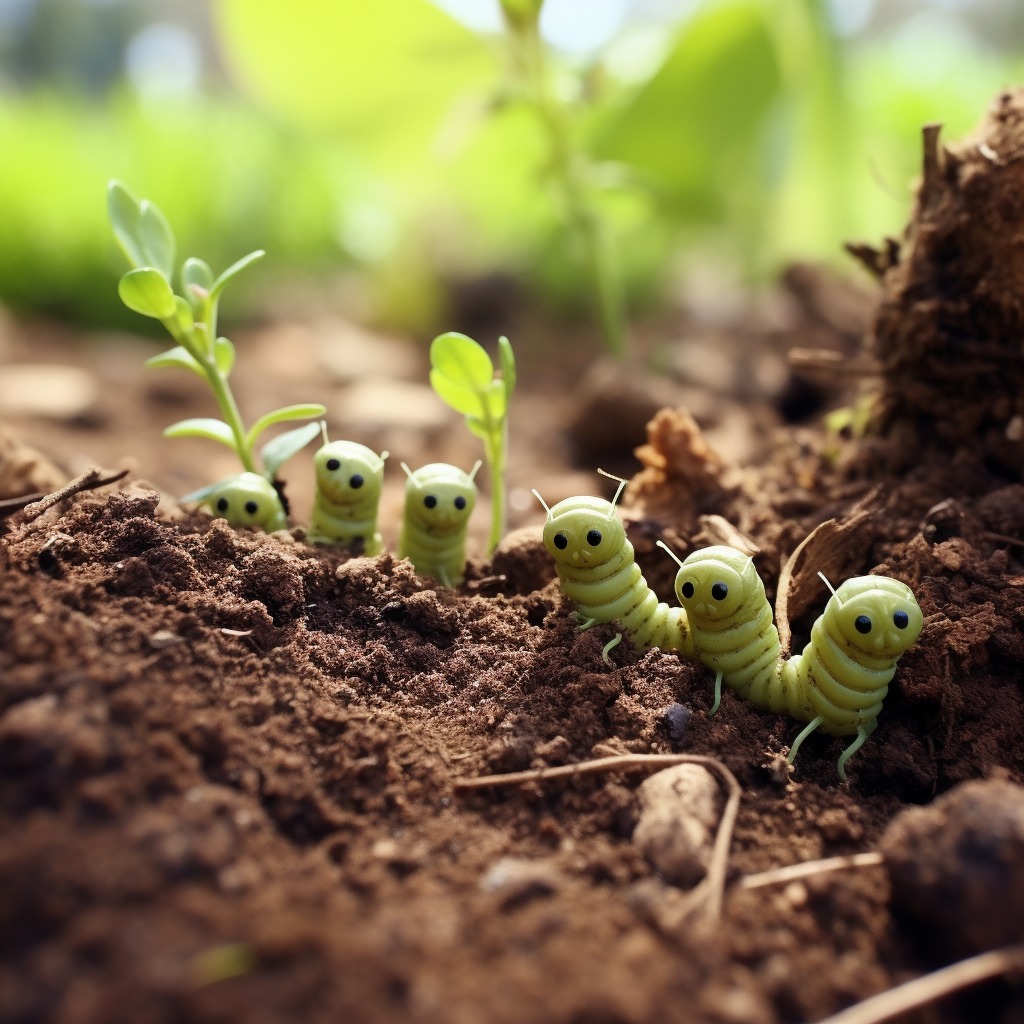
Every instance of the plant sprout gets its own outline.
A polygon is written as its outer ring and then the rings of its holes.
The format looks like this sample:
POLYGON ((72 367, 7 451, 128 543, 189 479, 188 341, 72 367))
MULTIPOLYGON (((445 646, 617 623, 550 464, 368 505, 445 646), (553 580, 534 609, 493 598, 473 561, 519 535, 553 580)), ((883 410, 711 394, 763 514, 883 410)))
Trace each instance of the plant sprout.
MULTIPOLYGON (((235 450, 245 472, 258 473, 271 483, 281 465, 319 434, 319 426, 313 422, 273 438, 260 452, 261 473, 254 452, 255 442, 266 429, 277 423, 323 416, 326 410, 322 404, 306 404, 284 407, 263 415, 246 431, 228 380, 235 358, 234 345, 226 338, 217 336, 218 304, 225 288, 240 272, 264 256, 262 249, 244 256, 215 279, 207 263, 195 257, 186 260, 180 271, 180 295, 172 289, 176 246, 173 232, 161 211, 152 202, 137 199, 123 183, 113 179, 108 186, 108 211, 116 238, 133 268, 120 279, 118 291, 123 302, 134 311, 161 321, 178 345, 146 361, 146 366, 187 368, 207 381, 223 417, 186 419, 164 429, 166 437, 203 436, 235 450)), ((210 487, 189 496, 191 500, 200 500, 213 491, 210 487)))
POLYGON ((476 341, 460 333, 448 332, 434 339, 430 352, 431 366, 430 381, 436 393, 451 407, 465 416, 468 429, 482 439, 491 478, 492 502, 492 517, 488 551, 492 554, 506 529, 506 475, 508 436, 508 409, 516 380, 515 360, 511 345, 506 337, 499 338, 500 376, 496 375, 491 358, 476 341))

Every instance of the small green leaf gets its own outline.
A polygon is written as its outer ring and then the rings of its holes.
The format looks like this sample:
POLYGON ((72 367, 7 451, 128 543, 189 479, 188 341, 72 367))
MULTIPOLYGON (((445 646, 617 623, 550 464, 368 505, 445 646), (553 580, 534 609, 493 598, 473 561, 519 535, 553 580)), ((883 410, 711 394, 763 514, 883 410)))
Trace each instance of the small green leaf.
POLYGON ((289 459, 320 434, 320 423, 311 423, 286 432, 274 438, 261 449, 261 457, 265 475, 272 481, 279 468, 289 459))
POLYGON ((511 402, 511 397, 515 387, 517 378, 515 358, 511 344, 507 337, 501 336, 498 340, 500 363, 507 407, 511 402))
POLYGON ((201 376, 205 376, 200 365, 184 347, 179 346, 146 360, 144 365, 149 368, 182 368, 187 369, 201 376))
POLYGON ((281 422, 323 416, 326 412, 326 407, 320 404, 304 404, 281 408, 271 412, 258 419, 246 436, 246 444, 251 447, 258 436, 271 425, 281 422))
POLYGON ((156 267, 169 283, 173 273, 176 247, 173 232, 165 216, 156 205, 147 200, 143 200, 140 209, 139 233, 143 251, 147 258, 147 264, 156 267))
POLYGON ((108 212, 116 238, 129 261, 135 268, 150 267, 157 269, 169 283, 173 269, 175 246, 173 233, 165 217, 156 205, 147 200, 140 201, 121 181, 111 180, 108 184, 108 212))
POLYGON ((195 418, 181 421, 166 428, 163 432, 164 436, 171 438, 175 437, 196 436, 205 437, 219 442, 237 452, 235 439, 230 427, 221 420, 209 418, 195 418))
POLYGON ((226 377, 229 375, 234 363, 235 357, 235 349, 233 343, 228 339, 224 337, 220 337, 216 339, 214 347, 214 358, 218 369, 222 375, 226 377))
POLYGON ((464 387, 452 382, 449 378, 437 370, 430 370, 430 382, 435 391, 442 400, 456 411, 465 415, 483 416, 484 412, 480 391, 464 387))
POLYGON ((210 302, 216 302, 219 298, 227 284, 239 273, 244 269, 262 258, 266 253, 262 250, 257 250, 243 257, 227 269, 219 276, 210 289, 210 302))
POLYGON ((449 332, 436 337, 430 348, 430 358, 433 369, 451 381, 455 385, 473 390, 480 390, 489 386, 494 374, 493 363, 485 350, 471 338, 456 332, 449 332))
POLYGON ((162 320, 172 318, 176 312, 175 297, 167 281, 157 268, 143 267, 129 272, 122 277, 118 287, 119 295, 126 306, 144 315, 162 320))
POLYGON ((208 265, 199 258, 192 257, 185 261, 182 270, 182 284, 186 288, 190 285, 196 285, 208 292, 213 288, 214 280, 212 271, 208 265))
POLYGON ((191 308, 185 299, 175 295, 175 312, 174 323, 179 333, 188 333, 192 329, 194 322, 191 308))
POLYGON ((506 396, 504 380, 495 378, 488 386, 484 395, 484 399, 493 421, 499 422, 506 416, 506 396))

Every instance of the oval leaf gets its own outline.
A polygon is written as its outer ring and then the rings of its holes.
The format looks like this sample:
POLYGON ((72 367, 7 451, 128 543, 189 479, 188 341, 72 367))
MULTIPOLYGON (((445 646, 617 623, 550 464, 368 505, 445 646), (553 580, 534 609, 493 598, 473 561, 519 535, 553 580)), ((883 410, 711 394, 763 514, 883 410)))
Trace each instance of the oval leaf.
POLYGON ((270 426, 276 423, 322 416, 326 414, 326 407, 320 404, 304 404, 281 408, 265 415, 256 422, 247 434, 246 443, 251 447, 259 435, 270 426))
POLYGON ((173 273, 176 246, 173 232, 166 218, 157 206, 148 200, 143 200, 140 207, 139 226, 139 235, 143 252, 146 258, 146 265, 156 267, 169 283, 173 273))
POLYGON ((147 264, 139 236, 140 202, 123 182, 113 179, 108 182, 107 199, 108 214, 116 239, 131 265, 137 268, 147 264))
POLYGON ((239 273, 247 267, 262 258, 266 253, 262 250, 258 250, 248 254, 239 260, 222 273, 217 279, 210 290, 210 300, 216 303, 227 284, 239 273))
POLYGON ((190 285, 195 285, 209 292, 214 284, 214 277, 211 269, 203 260, 192 257, 185 261, 182 270, 182 283, 186 288, 190 285))
POLYGON ((222 421, 210 418, 196 418, 184 420, 170 426, 163 431, 165 437, 201 436, 217 441, 237 452, 235 439, 230 427, 222 421))
POLYGON ((320 423, 310 423, 286 432, 274 438, 263 447, 261 455, 265 475, 272 480, 281 466, 290 458, 303 448, 320 434, 320 423))
POLYGON ((442 400, 456 411, 468 416, 484 416, 485 412, 482 402, 481 391, 461 386, 437 370, 431 370, 430 375, 430 382, 435 391, 442 400))
POLYGON ((164 320, 173 317, 176 312, 176 301, 170 286, 159 270, 152 267, 144 267, 129 272, 121 278, 118 288, 119 295, 126 306, 143 315, 164 320))
POLYGON ((180 345, 172 349, 146 360, 144 366, 151 368, 182 368, 190 370, 200 376, 204 376, 201 366, 187 350, 180 345))
POLYGON ((433 369, 460 387, 481 390, 489 386, 494 374, 494 367, 489 355, 477 342, 465 335, 455 332, 449 332, 434 339, 430 351, 430 358, 433 369))
POLYGON ((228 339, 224 337, 220 337, 216 339, 214 350, 214 356, 217 367, 221 374, 226 377, 230 374, 235 358, 235 349, 233 343, 228 339))

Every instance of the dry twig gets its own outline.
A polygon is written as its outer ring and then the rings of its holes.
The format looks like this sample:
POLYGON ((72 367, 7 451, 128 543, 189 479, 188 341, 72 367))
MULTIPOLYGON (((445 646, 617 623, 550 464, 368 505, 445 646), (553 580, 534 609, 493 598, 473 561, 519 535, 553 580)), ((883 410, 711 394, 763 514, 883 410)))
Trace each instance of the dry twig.
POLYGON ((880 1024, 899 1015, 926 1005, 971 985, 1012 972, 1024 970, 1024 945, 1014 945, 978 955, 933 972, 878 994, 823 1020, 818 1024, 880 1024))
POLYGON ((572 765, 456 780, 453 787, 464 790, 544 781, 556 778, 574 778, 581 775, 646 768, 660 769, 683 763, 699 764, 713 772, 729 795, 717 831, 710 864, 704 879, 691 891, 681 905, 679 911, 663 922, 664 927, 674 927, 695 912, 701 912, 706 922, 720 919, 729 851, 742 790, 731 771, 717 759, 698 755, 657 755, 631 754, 603 758, 572 765))
POLYGON ((130 470, 126 469, 104 478, 101 470, 93 468, 73 480, 63 487, 34 501, 24 507, 24 522, 30 522, 37 518, 55 505, 83 491, 96 489, 117 482, 126 476, 130 470))
POLYGON ((876 851, 845 856, 839 856, 795 864, 745 876, 736 883, 737 889, 755 889, 788 882, 813 875, 847 869, 880 865, 884 863, 882 855, 876 851))

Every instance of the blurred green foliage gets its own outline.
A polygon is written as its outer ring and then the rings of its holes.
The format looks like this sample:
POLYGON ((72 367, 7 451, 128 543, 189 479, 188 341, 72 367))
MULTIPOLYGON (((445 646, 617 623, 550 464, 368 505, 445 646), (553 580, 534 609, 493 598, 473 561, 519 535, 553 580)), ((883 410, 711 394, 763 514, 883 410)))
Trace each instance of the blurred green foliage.
MULTIPOLYGON (((127 323, 113 286, 121 267, 104 224, 103 184, 111 175, 127 180, 166 210, 186 248, 221 266, 258 245, 269 252, 248 293, 287 270, 333 273, 344 267, 361 267, 372 286, 378 318, 427 334, 443 319, 446 285, 497 271, 513 273, 540 299, 564 310, 586 310, 591 283, 581 263, 563 192, 554 186, 549 136, 520 89, 505 40, 471 32, 425 0, 217 0, 214 10, 225 62, 242 95, 194 98, 154 107, 117 90, 101 102, 72 99, 65 93, 0 93, 0 298, 22 307, 48 309, 87 323, 127 323)), ((921 123, 944 120, 947 141, 967 132, 997 89, 1020 80, 1024 65, 1012 49, 989 50, 941 16, 917 17, 897 31, 850 41, 837 40, 830 28, 823 0, 707 0, 677 26, 659 65, 639 81, 616 78, 612 60, 570 61, 551 56, 551 92, 565 108, 569 142, 588 163, 580 187, 607 229, 633 310, 658 301, 683 249, 711 252, 757 281, 794 257, 842 261, 841 241, 900 232, 919 165, 921 123)), ((522 20, 534 17, 538 0, 505 0, 504 7, 522 20)))

